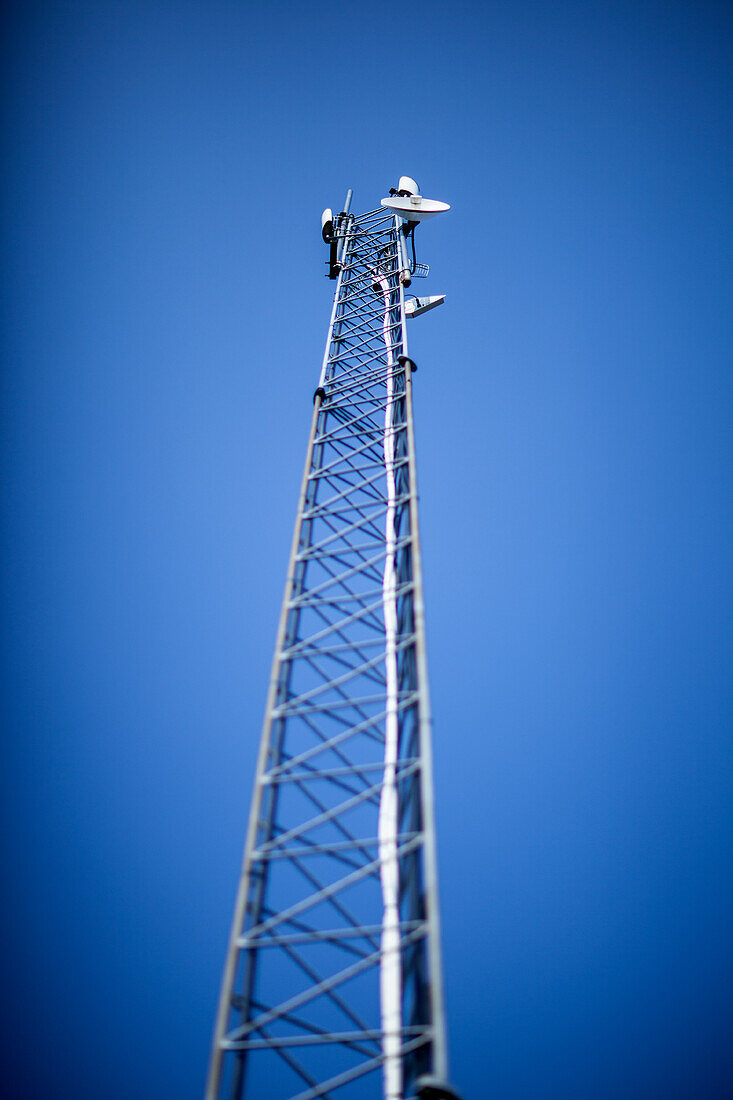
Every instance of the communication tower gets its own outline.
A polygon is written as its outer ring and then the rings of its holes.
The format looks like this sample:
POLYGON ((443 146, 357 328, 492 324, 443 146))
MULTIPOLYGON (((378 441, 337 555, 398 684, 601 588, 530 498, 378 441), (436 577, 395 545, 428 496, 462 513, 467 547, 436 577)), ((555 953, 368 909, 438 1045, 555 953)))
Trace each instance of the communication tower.
POLYGON ((206 1100, 315 1100, 318 1096, 350 1100, 452 1100, 447 1067, 434 828, 430 716, 426 663, 412 403, 414 363, 408 355, 406 320, 439 305, 443 297, 405 298, 413 277, 428 273, 415 259, 414 227, 449 206, 422 198, 414 180, 404 176, 378 208, 357 216, 350 212, 351 190, 340 215, 325 210, 321 226, 335 291, 322 368, 318 383, 266 708, 242 868, 215 1027, 206 1100))

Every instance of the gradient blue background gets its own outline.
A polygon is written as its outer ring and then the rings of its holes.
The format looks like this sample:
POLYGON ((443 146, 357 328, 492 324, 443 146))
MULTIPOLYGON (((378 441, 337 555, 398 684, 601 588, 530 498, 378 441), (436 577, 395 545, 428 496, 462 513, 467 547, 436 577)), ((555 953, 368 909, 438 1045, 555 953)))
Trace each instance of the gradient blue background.
POLYGON ((6 14, 4 381, 5 922, 4 1096, 106 1099, 200 1096, 243 838, 265 691, 311 409, 331 301, 318 218, 353 186, 355 210, 372 208, 403 171, 454 209, 418 232, 419 256, 433 267, 423 291, 447 293, 446 306, 411 324, 432 685, 446 978, 454 1081, 467 1100, 716 1099, 731 1096, 731 885, 730 598, 731 8, 727 3, 581 2, 394 3, 28 2, 6 14))

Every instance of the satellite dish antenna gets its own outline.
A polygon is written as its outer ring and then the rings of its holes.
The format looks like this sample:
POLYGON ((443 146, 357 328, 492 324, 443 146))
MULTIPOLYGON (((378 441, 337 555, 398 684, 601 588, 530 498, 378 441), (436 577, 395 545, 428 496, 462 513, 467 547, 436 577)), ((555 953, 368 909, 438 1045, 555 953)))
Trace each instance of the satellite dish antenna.
POLYGON ((404 196, 394 195, 381 200, 381 205, 389 209, 402 218, 409 224, 424 221, 450 209, 450 205, 444 202, 426 199, 418 194, 404 196))

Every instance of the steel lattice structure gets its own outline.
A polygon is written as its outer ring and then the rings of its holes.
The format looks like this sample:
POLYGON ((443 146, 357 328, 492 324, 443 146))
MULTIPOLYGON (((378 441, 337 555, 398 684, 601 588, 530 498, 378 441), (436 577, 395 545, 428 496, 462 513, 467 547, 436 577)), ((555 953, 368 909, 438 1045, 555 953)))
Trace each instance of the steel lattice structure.
POLYGON ((242 869, 215 1030, 206 1098, 352 1098, 384 1096, 388 1100, 454 1095, 441 1085, 447 1075, 433 813, 430 718, 426 667, 411 390, 414 367, 406 348, 404 283, 409 281, 401 219, 382 207, 357 217, 349 212, 351 192, 333 231, 332 274, 337 280, 322 371, 317 390, 269 692, 242 869))

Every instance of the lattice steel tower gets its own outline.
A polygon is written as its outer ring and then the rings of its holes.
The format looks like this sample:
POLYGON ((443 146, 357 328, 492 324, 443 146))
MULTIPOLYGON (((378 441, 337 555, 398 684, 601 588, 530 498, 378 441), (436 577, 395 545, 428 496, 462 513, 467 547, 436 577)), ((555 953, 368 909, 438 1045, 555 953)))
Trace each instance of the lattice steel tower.
POLYGON ((324 211, 322 236, 330 246, 329 275, 336 280, 334 302, 313 415, 266 709, 244 857, 215 1028, 206 1100, 314 1100, 317 1096, 351 1100, 435 1100, 456 1095, 448 1088, 434 832, 430 718, 426 665, 411 390, 415 365, 408 355, 405 320, 439 303, 443 298, 404 298, 413 275, 425 273, 414 257, 414 225, 448 206, 420 198, 415 181, 405 177, 380 207, 357 217, 350 212, 351 191, 338 218, 324 211))

